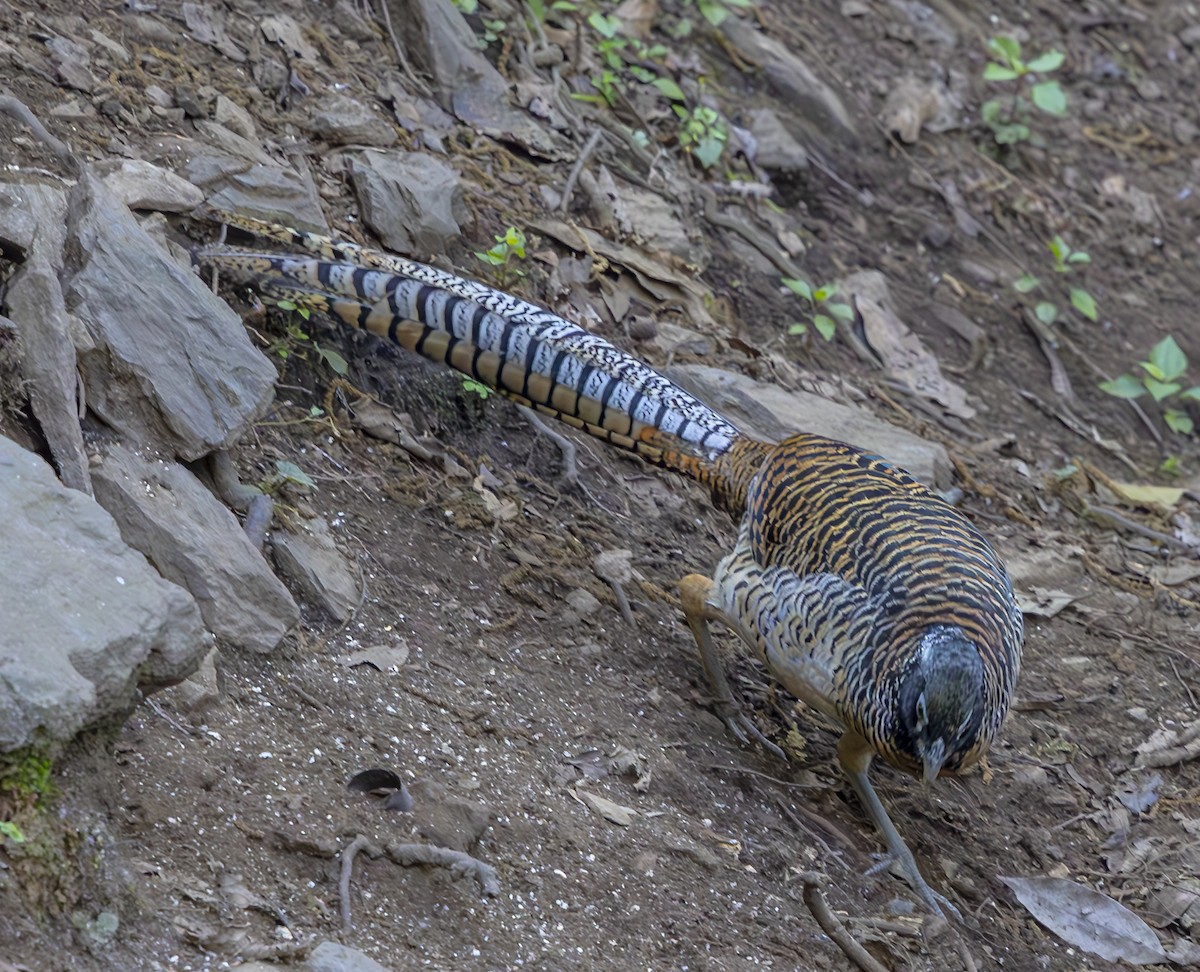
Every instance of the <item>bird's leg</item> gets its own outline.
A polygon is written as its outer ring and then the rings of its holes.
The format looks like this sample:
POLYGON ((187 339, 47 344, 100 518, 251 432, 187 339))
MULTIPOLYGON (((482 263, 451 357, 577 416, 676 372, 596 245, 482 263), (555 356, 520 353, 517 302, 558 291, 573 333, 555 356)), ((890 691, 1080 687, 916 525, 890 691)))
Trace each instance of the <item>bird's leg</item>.
POLYGON ((869 743, 860 735, 852 730, 847 730, 838 742, 839 760, 861 802, 885 841, 890 859, 899 865, 906 880, 936 915, 943 915, 943 908, 949 910, 956 919, 961 920, 961 914, 950 901, 930 887, 922 876, 912 853, 895 827, 869 779, 868 772, 874 752, 869 743))
POLYGON ((731 734, 744 744, 749 744, 747 733, 766 749, 785 761, 787 755, 777 746, 765 737, 736 701, 727 679, 708 626, 710 620, 719 621, 736 632, 736 627, 722 611, 712 605, 709 600, 714 584, 713 579, 697 574, 689 574, 680 581, 681 600, 686 619, 695 639, 705 673, 716 702, 717 711, 731 734))

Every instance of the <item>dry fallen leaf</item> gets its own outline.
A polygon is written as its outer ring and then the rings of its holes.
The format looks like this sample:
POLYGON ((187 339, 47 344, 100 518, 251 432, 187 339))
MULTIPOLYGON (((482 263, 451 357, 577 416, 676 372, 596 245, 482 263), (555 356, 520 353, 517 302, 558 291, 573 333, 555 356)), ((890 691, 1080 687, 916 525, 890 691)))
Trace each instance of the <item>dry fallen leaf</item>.
POLYGON ((1038 922, 1068 943, 1110 961, 1122 961, 1136 965, 1163 963, 1167 961, 1166 953, 1153 930, 1138 916, 1111 898, 1081 884, 1061 878, 1000 877, 1038 922))
POLYGON ((587 790, 574 790, 575 795, 583 802, 606 819, 615 824, 622 826, 629 826, 637 812, 632 808, 623 806, 587 790))

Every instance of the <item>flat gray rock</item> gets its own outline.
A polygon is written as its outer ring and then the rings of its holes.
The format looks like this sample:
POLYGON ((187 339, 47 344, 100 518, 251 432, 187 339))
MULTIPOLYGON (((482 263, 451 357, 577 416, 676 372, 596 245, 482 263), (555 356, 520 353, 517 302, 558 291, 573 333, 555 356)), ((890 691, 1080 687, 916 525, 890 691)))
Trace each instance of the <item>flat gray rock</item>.
POLYGON ((212 643, 189 592, 161 578, 140 554, 125 543, 113 518, 84 493, 64 487, 43 459, 0 436, 0 520, 4 525, 4 554, 0 562, 0 610, 5 634, 0 639, 0 752, 42 740, 67 741, 79 730, 130 712, 137 701, 137 687, 153 688, 186 678, 212 643))
POLYGON ((251 343, 238 316, 189 269, 173 261, 94 175, 86 172, 73 191, 69 207, 67 262, 62 280, 68 308, 84 325, 96 347, 79 355, 88 407, 125 439, 159 448, 186 459, 194 459, 234 444, 271 401, 276 374, 273 365, 251 343))
POLYGON ((297 529, 276 529, 271 536, 272 553, 281 575, 290 579, 307 599, 339 622, 347 620, 361 600, 360 587, 355 572, 337 547, 324 519, 315 518, 302 522, 297 529))
POLYGON ((459 221, 468 217, 457 172, 445 163, 425 153, 394 151, 366 151, 355 157, 352 182, 360 203, 363 221, 375 231, 388 249, 403 253, 442 253, 448 242, 460 236, 459 221))
POLYGON ((106 187, 130 209, 178 213, 190 212, 205 200, 202 191, 195 185, 169 170, 140 159, 124 159, 115 167, 106 167, 103 179, 106 187))
POLYGON ((343 95, 337 95, 322 100, 322 106, 312 117, 309 128, 318 137, 333 145, 361 145, 388 148, 399 140, 390 116, 381 114, 362 102, 343 95))
POLYGON ((779 441, 798 432, 809 432, 844 441, 883 457, 931 487, 940 489, 951 485, 951 462, 943 447, 883 421, 868 411, 832 402, 819 396, 801 391, 789 391, 777 385, 763 383, 736 373, 699 365, 683 365, 668 369, 668 376, 723 414, 746 433, 770 441, 779 441))
POLYGON ((76 358, 78 344, 91 344, 79 321, 68 313, 59 279, 62 263, 67 209, 66 192, 47 184, 0 184, 0 237, 23 251, 24 258, 9 281, 5 301, 20 338, 21 356, 20 371, 28 386, 31 408, 44 434, 64 484, 90 494, 91 485, 78 414, 76 358))
POLYGON ((389 969, 357 950, 331 941, 325 941, 318 945, 312 952, 305 963, 301 966, 302 972, 390 972, 389 969))
POLYGON ((156 564, 163 575, 193 593, 207 627, 223 641, 236 647, 261 652, 271 651, 300 617, 292 597, 245 534, 236 518, 185 466, 142 455, 116 444, 107 447, 92 471, 96 498, 120 524, 122 537, 156 564))

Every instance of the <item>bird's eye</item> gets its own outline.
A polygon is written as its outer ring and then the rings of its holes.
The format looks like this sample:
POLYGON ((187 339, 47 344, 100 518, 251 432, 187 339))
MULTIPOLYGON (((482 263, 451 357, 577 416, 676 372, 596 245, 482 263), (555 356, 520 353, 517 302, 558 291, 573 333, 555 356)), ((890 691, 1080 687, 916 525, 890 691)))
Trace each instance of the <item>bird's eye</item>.
POLYGON ((924 728, 927 722, 927 708, 924 694, 922 693, 918 698, 915 711, 916 717, 916 727, 919 731, 924 728))

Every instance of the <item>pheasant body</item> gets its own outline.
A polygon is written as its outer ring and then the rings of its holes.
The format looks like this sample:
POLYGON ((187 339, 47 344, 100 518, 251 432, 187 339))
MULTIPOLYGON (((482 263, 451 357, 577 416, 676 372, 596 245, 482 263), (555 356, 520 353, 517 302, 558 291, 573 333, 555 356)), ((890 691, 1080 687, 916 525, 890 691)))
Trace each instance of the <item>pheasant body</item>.
POLYGON ((264 294, 326 313, 484 382, 502 394, 702 483, 741 526, 736 544, 710 578, 691 574, 681 582, 682 607, 729 728, 762 736, 736 707, 707 625, 713 619, 733 629, 791 692, 844 726, 838 754, 849 779, 908 879, 934 910, 947 901, 929 888, 866 776, 873 755, 926 780, 970 767, 987 751, 1006 715, 1019 667, 1023 625, 1005 569, 982 534, 937 495, 886 461, 840 442, 807 433, 774 445, 749 437, 704 403, 633 357, 560 317, 501 291, 401 258, 242 217, 218 214, 228 224, 310 252, 311 258, 211 246, 198 251, 199 260, 253 283, 264 294))

